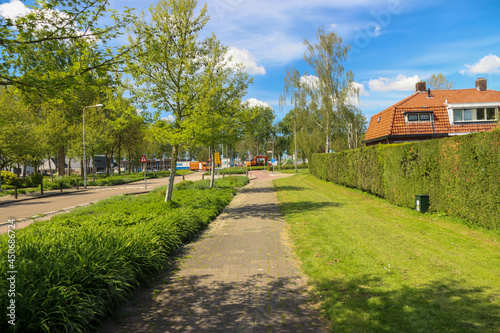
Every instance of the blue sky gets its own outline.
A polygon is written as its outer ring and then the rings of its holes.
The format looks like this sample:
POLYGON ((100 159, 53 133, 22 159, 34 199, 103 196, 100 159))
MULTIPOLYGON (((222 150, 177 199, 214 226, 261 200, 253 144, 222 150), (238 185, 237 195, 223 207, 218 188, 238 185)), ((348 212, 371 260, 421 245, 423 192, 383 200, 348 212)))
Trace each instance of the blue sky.
MULTIPOLYGON (((288 109, 280 110, 278 101, 283 88, 283 81, 287 68, 294 66, 302 73, 306 71, 313 75, 302 60, 304 51, 303 39, 314 40, 319 26, 338 32, 352 48, 346 68, 352 70, 361 90, 359 107, 368 118, 411 94, 417 81, 424 80, 434 73, 442 73, 455 83, 455 88, 473 88, 475 80, 480 77, 487 78, 489 89, 500 90, 500 33, 498 15, 500 11, 500 2, 496 0, 478 0, 474 1, 456 0, 307 0, 207 0, 208 10, 211 18, 205 30, 206 35, 214 32, 220 40, 230 48, 234 58, 244 63, 255 81, 248 91, 247 98, 269 104, 276 110, 277 119, 281 119, 288 109)), ((141 11, 156 1, 111 0, 112 7, 129 6, 141 11)), ((13 0, 2 0, 4 4, 13 0)), ((205 2, 199 1, 200 6, 205 2)))

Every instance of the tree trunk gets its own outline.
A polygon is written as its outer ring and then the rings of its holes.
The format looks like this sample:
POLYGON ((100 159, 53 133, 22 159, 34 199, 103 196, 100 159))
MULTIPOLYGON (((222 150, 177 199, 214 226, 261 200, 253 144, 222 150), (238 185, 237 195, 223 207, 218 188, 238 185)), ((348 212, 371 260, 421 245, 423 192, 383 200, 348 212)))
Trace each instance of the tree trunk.
POLYGON ((48 155, 49 171, 49 173, 51 178, 51 182, 53 182, 53 176, 51 162, 51 158, 49 153, 48 155))
POLYGON ((96 170, 94 169, 96 169, 95 164, 94 149, 91 149, 92 166, 92 181, 95 182, 95 174, 96 170))
POLYGON ((119 170, 118 174, 121 175, 121 144, 119 141, 118 146, 118 170, 119 170))
POLYGON ((129 149, 128 154, 128 172, 130 176, 131 173, 131 154, 129 149))
POLYGON ((168 185, 165 198, 165 202, 167 202, 171 201, 175 177, 177 160, 178 156, 178 149, 179 145, 178 144, 174 144, 173 146, 172 155, 171 168, 168 185))
POLYGON ((27 162, 25 161, 23 165, 23 177, 26 177, 26 172, 27 162))
POLYGON ((83 178, 84 172, 84 164, 83 155, 81 158, 81 164, 80 162, 81 169, 80 176, 82 176, 83 178))
POLYGON ((71 159, 69 159, 68 162, 68 176, 72 175, 71 174, 71 159))
POLYGON ((63 175, 64 177, 65 169, 65 154, 64 147, 65 146, 61 147, 58 153, 58 169, 57 167, 58 176, 62 177, 63 175))
POLYGON ((215 179, 215 167, 214 150, 215 150, 213 146, 211 148, 211 152, 212 156, 210 156, 211 160, 211 171, 210 184, 210 188, 212 188, 214 187, 215 179))
POLYGON ((329 119, 330 115, 327 111, 326 127, 325 125, 326 136, 325 153, 329 153, 330 151, 330 128, 329 119))

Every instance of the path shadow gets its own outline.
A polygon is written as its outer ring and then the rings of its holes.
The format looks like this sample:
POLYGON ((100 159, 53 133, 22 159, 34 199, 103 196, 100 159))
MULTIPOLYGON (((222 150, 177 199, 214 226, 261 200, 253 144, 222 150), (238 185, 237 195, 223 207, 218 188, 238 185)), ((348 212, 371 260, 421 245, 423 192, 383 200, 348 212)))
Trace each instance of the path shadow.
POLYGON ((278 205, 274 203, 256 204, 247 204, 243 206, 238 206, 234 207, 230 206, 225 208, 224 213, 230 216, 231 219, 239 220, 251 217, 256 218, 267 219, 276 217, 277 215, 281 216, 282 212, 286 212, 286 214, 292 215, 302 213, 305 211, 318 211, 333 207, 340 207, 342 204, 331 202, 322 202, 302 201, 291 204, 287 203, 278 205))
MULTIPOLYGON (((134 291, 129 300, 116 311, 105 321, 100 333, 123 332, 267 332, 323 332, 324 323, 317 318, 318 312, 310 310, 302 278, 298 277, 277 277, 265 273, 257 274, 248 274, 238 281, 226 281, 215 274, 188 275, 180 276, 174 274, 179 268, 180 260, 176 260, 170 268, 158 274, 154 279, 142 285, 140 289, 134 291)), ((189 253, 189 250, 184 250, 183 256, 189 253)))

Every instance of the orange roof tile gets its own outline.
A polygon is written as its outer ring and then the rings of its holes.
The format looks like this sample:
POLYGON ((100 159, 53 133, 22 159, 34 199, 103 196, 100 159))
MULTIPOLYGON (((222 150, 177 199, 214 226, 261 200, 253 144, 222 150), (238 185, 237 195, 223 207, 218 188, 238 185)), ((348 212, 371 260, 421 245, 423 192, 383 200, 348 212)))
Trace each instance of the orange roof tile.
POLYGON ((430 91, 430 98, 427 92, 417 92, 372 117, 365 137, 365 141, 378 141, 375 139, 391 136, 432 135, 437 135, 441 134, 444 136, 455 133, 465 133, 487 131, 492 130, 497 124, 493 122, 479 123, 454 123, 450 124, 446 102, 451 104, 472 103, 498 103, 500 106, 500 91, 490 90, 480 91, 476 89, 459 89, 455 90, 438 90, 430 91), (430 122, 405 122, 405 113, 410 113, 412 112, 428 112, 433 114, 434 121, 430 122))

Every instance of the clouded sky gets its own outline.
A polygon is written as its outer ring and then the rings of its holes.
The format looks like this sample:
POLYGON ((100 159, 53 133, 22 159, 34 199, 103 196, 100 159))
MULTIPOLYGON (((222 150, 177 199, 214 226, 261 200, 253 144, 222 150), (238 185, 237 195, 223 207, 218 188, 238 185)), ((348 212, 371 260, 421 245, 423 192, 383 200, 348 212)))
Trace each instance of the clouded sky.
MULTIPOLYGON (((304 38, 313 41, 319 26, 338 32, 352 48, 346 67, 354 72, 355 79, 360 89, 359 108, 369 117, 408 96, 413 92, 416 82, 433 74, 442 73, 455 83, 455 88, 473 88, 475 80, 479 77, 487 78, 489 89, 500 90, 500 32, 498 16, 500 12, 500 2, 495 0, 294 0, 207 0, 210 19, 205 31, 207 35, 214 32, 223 43, 229 46, 233 58, 243 62, 255 79, 246 96, 254 103, 263 102, 273 106, 280 120, 288 109, 280 111, 278 101, 283 88, 283 81, 287 67, 294 66, 302 73, 314 74, 303 62, 304 38)), ((128 6, 141 10, 156 2, 151 0, 111 0, 112 7, 128 6)), ((5 15, 9 10, 7 6, 0 6, 0 15, 5 15)), ((0 0, 4 5, 11 2, 19 8, 19 1, 0 0)))

